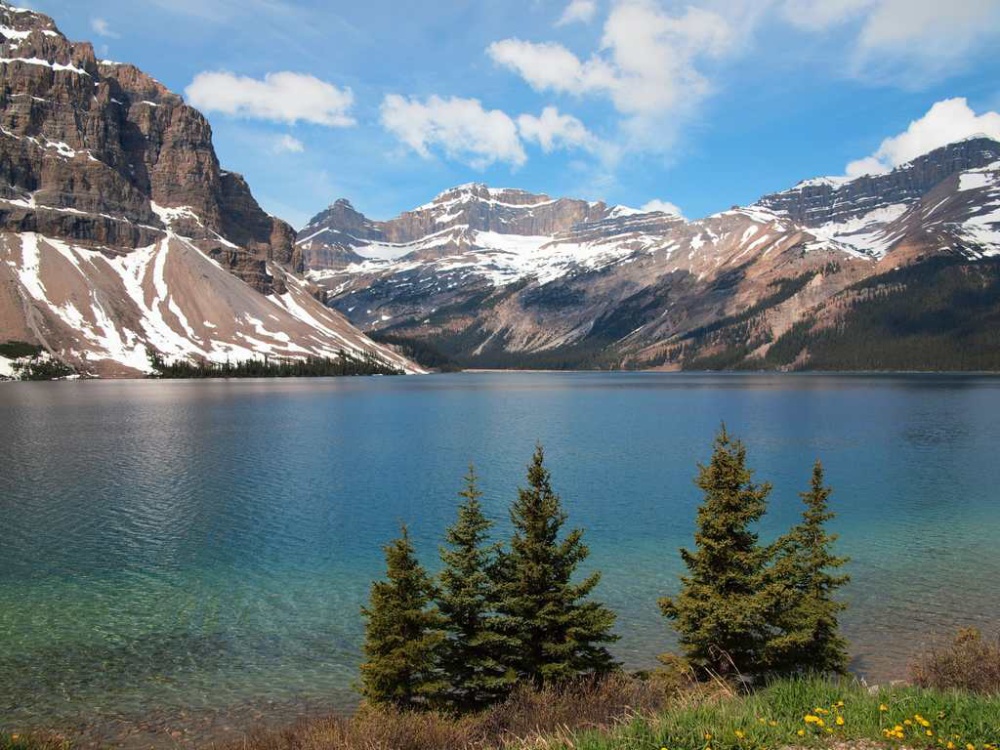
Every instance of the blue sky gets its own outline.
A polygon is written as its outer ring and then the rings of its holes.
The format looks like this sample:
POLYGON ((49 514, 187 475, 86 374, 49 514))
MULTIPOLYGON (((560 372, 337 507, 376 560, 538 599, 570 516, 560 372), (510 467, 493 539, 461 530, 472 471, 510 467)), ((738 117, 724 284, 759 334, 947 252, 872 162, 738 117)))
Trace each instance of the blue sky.
POLYGON ((264 207, 299 227, 334 199, 345 196, 370 217, 387 218, 428 200, 449 186, 472 181, 643 207, 653 200, 673 203, 692 219, 745 202, 812 176, 883 171, 939 144, 982 131, 1000 138, 1000 2, 993 0, 549 0, 352 0, 31 0, 30 6, 53 16, 70 39, 93 41, 100 56, 134 63, 201 108, 213 126, 216 147, 224 167, 244 173, 264 207))

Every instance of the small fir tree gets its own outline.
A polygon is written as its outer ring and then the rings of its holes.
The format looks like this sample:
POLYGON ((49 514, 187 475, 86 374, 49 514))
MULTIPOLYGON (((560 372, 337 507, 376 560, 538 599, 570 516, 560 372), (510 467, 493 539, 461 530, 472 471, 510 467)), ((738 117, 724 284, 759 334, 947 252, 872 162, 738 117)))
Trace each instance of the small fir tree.
POLYGON ((361 667, 361 692, 370 703, 391 705, 403 711, 428 707, 428 698, 441 692, 442 686, 436 663, 438 649, 443 639, 441 615, 431 604, 434 591, 432 581, 417 560, 405 524, 400 537, 384 547, 387 570, 386 580, 373 582, 368 606, 361 610, 366 622, 364 653, 366 660, 361 667))
POLYGON ((544 450, 538 445, 528 471, 528 489, 521 489, 510 513, 514 531, 509 550, 501 555, 498 566, 500 582, 500 624, 515 646, 507 652, 506 660, 521 679, 538 687, 583 675, 606 673, 618 667, 605 646, 618 638, 611 633, 616 617, 605 605, 587 599, 601 578, 596 572, 578 584, 571 582, 576 568, 590 553, 583 543, 581 530, 572 530, 560 541, 559 534, 567 518, 561 507, 560 499, 552 490, 549 471, 544 467, 544 450))
POLYGON ((505 666, 499 656, 509 650, 510 640, 500 632, 495 612, 497 592, 491 575, 497 552, 489 543, 489 532, 493 524, 483 513, 474 467, 470 466, 458 511, 457 522, 446 531, 446 546, 439 551, 443 563, 437 601, 447 639, 441 648, 441 666, 447 686, 437 700, 440 705, 456 712, 481 710, 505 697, 516 682, 516 673, 505 666))
POLYGON ((828 503, 832 490, 824 485, 823 465, 817 460, 813 470, 810 491, 799 494, 805 505, 802 522, 774 544, 775 561, 769 574, 772 609, 769 617, 777 632, 767 645, 766 660, 772 671, 783 674, 802 672, 845 673, 848 665, 847 643, 839 632, 838 614, 846 609, 846 605, 834 599, 835 592, 849 581, 849 576, 835 572, 849 562, 848 558, 835 556, 831 551, 838 535, 827 533, 825 525, 836 516, 829 510, 828 503))
POLYGON ((675 624, 684 653, 693 666, 724 674, 734 671, 749 674, 759 671, 766 630, 767 599, 763 590, 768 552, 759 545, 757 533, 752 528, 765 513, 771 484, 753 484, 753 472, 746 466, 746 449, 741 441, 731 439, 723 425, 715 440, 713 456, 707 465, 700 465, 696 484, 704 493, 704 500, 698 511, 694 551, 680 550, 689 573, 681 578, 681 592, 674 598, 664 598, 659 601, 662 613, 675 624))

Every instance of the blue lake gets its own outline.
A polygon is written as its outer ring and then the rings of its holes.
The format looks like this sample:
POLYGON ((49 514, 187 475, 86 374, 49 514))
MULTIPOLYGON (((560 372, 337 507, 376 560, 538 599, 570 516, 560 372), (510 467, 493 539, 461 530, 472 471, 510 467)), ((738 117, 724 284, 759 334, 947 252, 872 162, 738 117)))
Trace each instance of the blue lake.
POLYGON ((617 655, 628 667, 647 667, 675 641, 655 602, 675 590, 681 565, 677 547, 690 544, 699 494, 692 481, 721 421, 746 442, 758 478, 776 485, 762 534, 769 538, 796 521, 814 458, 823 459, 833 494, 840 551, 852 556, 845 622, 858 673, 875 682, 902 677, 915 651, 965 624, 996 632, 1000 613, 1000 378, 969 376, 890 376, 510 373, 296 381, 24 383, 0 386, 0 729, 91 726, 116 741, 172 730, 191 737, 236 734, 264 717, 274 720, 351 707, 363 625, 358 612, 382 566, 381 546, 407 521, 427 566, 436 567, 436 546, 453 513, 467 464, 477 464, 487 508, 505 535, 508 510, 536 442, 540 441, 573 526, 583 526, 592 552, 586 568, 605 573, 597 595, 619 612, 617 655))

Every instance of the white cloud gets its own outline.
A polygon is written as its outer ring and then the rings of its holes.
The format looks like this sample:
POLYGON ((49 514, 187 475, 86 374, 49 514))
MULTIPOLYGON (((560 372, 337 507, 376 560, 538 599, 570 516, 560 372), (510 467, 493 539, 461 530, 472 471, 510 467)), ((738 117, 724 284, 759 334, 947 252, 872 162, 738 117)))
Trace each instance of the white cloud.
POLYGON ((596 0, 571 0, 555 25, 561 26, 579 22, 584 23, 590 23, 596 15, 598 9, 596 0))
POLYGON ((518 131, 517 125, 511 117, 499 110, 486 110, 478 100, 453 97, 445 99, 435 95, 422 102, 416 99, 393 94, 385 97, 381 109, 381 119, 384 127, 412 149, 425 158, 430 158, 432 148, 440 148, 448 158, 468 164, 479 170, 498 162, 505 162, 515 166, 522 166, 527 159, 518 131))
POLYGON ((356 124, 350 113, 355 98, 349 88, 340 89, 311 75, 288 72, 268 73, 262 81, 226 72, 205 72, 198 74, 185 91, 189 104, 206 112, 220 112, 234 116, 295 124, 300 121, 332 127, 347 127, 356 124))
POLYGON ((854 161, 847 165, 846 172, 847 177, 856 177, 866 174, 882 174, 917 157, 950 143, 981 134, 1000 140, 1000 113, 991 111, 978 115, 970 108, 965 98, 953 98, 936 102, 923 117, 910 123, 906 131, 883 141, 877 151, 870 156, 854 161))
POLYGON ((671 202, 658 199, 653 199, 642 206, 640 210, 644 212, 661 212, 677 216, 683 219, 683 213, 677 205, 671 202))
POLYGON ((303 142, 290 135, 286 134, 279 137, 274 144, 273 149, 275 153, 301 153, 305 151, 305 146, 303 142))
POLYGON ((100 36, 110 38, 120 38, 120 35, 112 31, 109 24, 105 19, 99 18, 93 18, 90 23, 92 31, 100 36))
POLYGON ((492 43, 486 51, 496 64, 516 72, 534 89, 581 96, 590 95, 607 97, 626 119, 631 136, 647 148, 668 145, 672 123, 690 114, 711 91, 711 84, 698 68, 702 62, 722 58, 736 47, 737 34, 723 16, 713 11, 690 6, 677 16, 668 13, 652 0, 618 0, 605 24, 600 49, 584 61, 557 42, 536 43, 515 39, 508 39, 492 43))
POLYGON ((823 31, 848 23, 854 23, 859 27, 852 46, 850 63, 855 74, 897 80, 912 85, 922 85, 957 68, 990 38, 1000 36, 1000 3, 992 0, 832 0, 783 0, 782 11, 786 19, 801 28, 813 31, 823 31))
POLYGON ((558 148, 578 148, 591 151, 597 147, 599 141, 584 125, 580 120, 570 115, 561 114, 555 106, 547 106, 539 116, 524 114, 517 118, 518 131, 525 141, 538 144, 545 153, 549 153, 558 148))

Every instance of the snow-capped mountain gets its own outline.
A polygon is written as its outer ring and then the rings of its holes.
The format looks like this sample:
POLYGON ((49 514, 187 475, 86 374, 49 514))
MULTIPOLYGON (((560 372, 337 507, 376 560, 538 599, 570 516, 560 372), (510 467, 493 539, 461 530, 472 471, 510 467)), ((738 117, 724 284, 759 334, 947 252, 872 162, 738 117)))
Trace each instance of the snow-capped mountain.
POLYGON ((309 278, 327 289, 327 302, 364 328, 422 340, 469 364, 680 366, 738 345, 741 355, 726 366, 763 361, 774 342, 808 320, 816 331, 845 314, 841 306, 853 286, 902 266, 937 258, 971 261, 1000 254, 997 176, 1000 171, 1000 143, 984 137, 946 146, 885 175, 854 180, 813 179, 753 204, 691 222, 674 215, 476 185, 460 186, 386 223, 369 220, 342 199, 314 219, 297 240, 309 278))
MULTIPOLYGON (((808 229, 819 238, 838 242, 874 257, 883 257, 922 228, 941 234, 941 246, 960 246, 964 223, 971 221, 970 230, 977 235, 975 218, 984 211, 989 213, 989 201, 973 195, 962 196, 974 182, 966 182, 967 190, 957 190, 953 180, 963 173, 975 170, 995 171, 1000 163, 1000 143, 984 135, 951 144, 924 155, 884 175, 864 176, 854 180, 839 178, 821 178, 804 181, 790 190, 763 197, 757 204, 808 229), (928 207, 924 199, 932 194, 941 198, 928 207), (935 219, 930 221, 929 208, 935 219)), ((991 252, 997 249, 995 236, 990 243, 974 242, 970 250, 977 252, 991 252)))
POLYGON ((400 367, 413 368, 405 359, 369 340, 340 315, 314 299, 315 289, 296 275, 304 269, 291 227, 260 209, 242 176, 220 169, 207 120, 161 84, 131 65, 98 60, 90 43, 70 43, 49 17, 0 3, 0 343, 19 341, 39 346, 85 375, 135 375, 148 370, 147 348, 170 360, 231 360, 268 355, 292 358, 373 352, 400 367))

